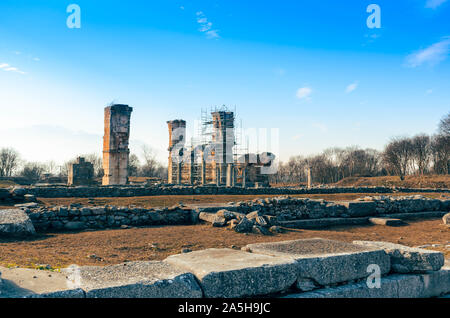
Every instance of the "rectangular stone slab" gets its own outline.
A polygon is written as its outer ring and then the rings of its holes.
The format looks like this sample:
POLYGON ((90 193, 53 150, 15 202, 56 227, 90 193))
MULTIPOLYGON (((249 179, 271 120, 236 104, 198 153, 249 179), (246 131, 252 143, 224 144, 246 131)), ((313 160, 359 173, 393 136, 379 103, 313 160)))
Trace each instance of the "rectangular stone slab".
POLYGON ((212 248, 204 250, 170 256, 164 261, 172 265, 191 272, 196 276, 203 290, 205 297, 216 298, 234 298, 248 296, 263 295, 267 295, 285 290, 292 286, 296 280, 296 270, 294 261, 288 258, 248 253, 243 251, 230 249, 218 249, 212 248))
POLYGON ((397 226, 406 225, 404 224, 406 223, 399 219, 389 218, 369 218, 369 222, 376 225, 393 226, 397 226))
POLYGON ((284 298, 421 298, 438 297, 446 294, 450 292, 450 268, 443 268, 443 270, 431 272, 424 274, 396 274, 387 276, 381 278, 381 284, 380 288, 369 288, 366 281, 348 284, 337 287, 321 289, 316 291, 286 295, 284 298))
POLYGON ((386 242, 358 241, 355 241, 352 243, 362 246, 378 248, 384 249, 391 259, 391 267, 393 272, 402 273, 419 273, 427 271, 438 271, 444 264, 444 255, 440 252, 417 248, 413 248, 403 245, 386 242))
POLYGON ((80 267, 79 271, 65 270, 80 276, 80 286, 86 293, 86 298, 198 298, 202 297, 202 292, 193 275, 163 262, 153 261, 151 262, 132 262, 101 267, 97 266, 92 266, 80 267))
POLYGON ((295 260, 296 264, 297 277, 310 279, 323 286, 340 282, 344 282, 369 276, 372 272, 368 272, 368 266, 372 264, 377 264, 380 268, 381 274, 389 273, 390 267, 390 261, 389 257, 382 249, 378 248, 364 247, 348 243, 317 238, 307 239, 268 243, 250 244, 243 248, 255 253, 276 256, 284 256, 295 260))
POLYGON ((342 202, 341 204, 345 206, 347 209, 347 213, 352 217, 356 217, 371 216, 376 215, 376 203, 372 201, 353 201, 349 202, 342 202))
POLYGON ((8 268, 0 267, 1 276, 0 293, 0 298, 80 298, 84 298, 84 292, 79 288, 70 285, 67 280, 66 275, 61 273, 44 270, 39 270, 19 268, 8 268))

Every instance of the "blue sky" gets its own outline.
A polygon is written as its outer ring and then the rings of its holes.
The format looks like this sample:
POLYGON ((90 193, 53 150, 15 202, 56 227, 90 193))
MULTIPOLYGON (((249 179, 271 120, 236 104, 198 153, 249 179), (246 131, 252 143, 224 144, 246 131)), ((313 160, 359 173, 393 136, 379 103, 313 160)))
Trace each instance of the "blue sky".
POLYGON ((278 128, 280 136, 279 155, 283 161, 296 154, 306 155, 316 153, 328 147, 357 145, 381 150, 390 137, 435 132, 439 119, 450 110, 450 0, 342 1, 177 1, 23 0, 2 0, 0 4, 0 147, 13 146, 28 160, 61 162, 82 153, 101 152, 103 128, 103 106, 113 101, 132 105, 131 151, 140 154, 142 143, 151 146, 162 161, 167 157, 167 119, 184 118, 191 130, 202 108, 225 104, 235 109, 245 128, 278 128), (69 14, 65 9, 73 2, 81 7, 81 29, 69 29, 65 23, 69 14), (365 10, 372 2, 381 8, 381 29, 369 29, 366 22, 370 14, 365 10))

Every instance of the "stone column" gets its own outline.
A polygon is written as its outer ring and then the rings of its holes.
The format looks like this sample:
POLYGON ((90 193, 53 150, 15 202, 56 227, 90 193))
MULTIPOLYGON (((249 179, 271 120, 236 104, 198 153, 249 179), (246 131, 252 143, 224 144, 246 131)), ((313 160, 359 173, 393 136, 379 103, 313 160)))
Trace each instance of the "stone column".
POLYGON ((180 161, 177 164, 177 180, 176 180, 178 185, 181 184, 182 178, 182 165, 180 161))
POLYGON ((102 185, 123 185, 128 183, 128 174, 129 150, 128 146, 129 142, 130 126, 130 121, 131 113, 133 109, 127 105, 113 105, 105 108, 103 147, 103 162, 104 176, 102 180, 102 185))
POLYGON ((201 155, 201 183, 203 186, 206 182, 206 164, 204 156, 204 152, 202 150, 201 155))
POLYGON ((309 166, 307 169, 307 188, 310 189, 311 187, 312 182, 311 175, 311 169, 309 166))
POLYGON ((245 188, 246 188, 246 165, 243 166, 242 179, 242 187, 245 188))
POLYGON ((226 181, 226 185, 227 187, 231 187, 232 183, 232 164, 227 164, 227 168, 226 181))

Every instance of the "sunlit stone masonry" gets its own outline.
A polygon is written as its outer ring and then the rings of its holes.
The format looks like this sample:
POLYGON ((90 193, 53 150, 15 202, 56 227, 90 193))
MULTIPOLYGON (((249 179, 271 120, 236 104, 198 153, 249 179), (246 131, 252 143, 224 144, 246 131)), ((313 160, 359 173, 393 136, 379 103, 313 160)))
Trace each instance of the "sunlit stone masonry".
POLYGON ((105 108, 103 150, 103 162, 104 176, 102 182, 103 185, 120 185, 127 184, 128 180, 128 172, 129 150, 130 118, 133 109, 127 105, 116 104, 105 108))

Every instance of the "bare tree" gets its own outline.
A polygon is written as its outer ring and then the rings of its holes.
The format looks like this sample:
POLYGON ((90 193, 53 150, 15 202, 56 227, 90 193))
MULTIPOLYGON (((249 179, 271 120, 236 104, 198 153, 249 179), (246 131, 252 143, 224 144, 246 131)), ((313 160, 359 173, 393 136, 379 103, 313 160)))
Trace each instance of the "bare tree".
POLYGON ((140 166, 140 162, 138 156, 134 154, 131 154, 129 158, 128 169, 130 177, 131 176, 138 176, 140 166))
POLYGON ((431 156, 431 141, 429 136, 424 134, 414 136, 411 141, 412 147, 412 159, 417 167, 418 172, 421 176, 425 173, 429 165, 430 160, 431 156))
POLYGON ((412 154, 412 141, 408 138, 395 138, 387 145, 383 154, 383 160, 386 166, 388 171, 392 173, 400 176, 403 181, 409 170, 412 154))
POLYGON ((11 148, 2 148, 0 151, 0 176, 7 177, 11 176, 18 167, 20 159, 19 154, 17 151, 11 148))
POLYGON ((439 134, 446 136, 450 136, 450 112, 442 118, 439 124, 438 130, 439 132, 439 134))
POLYGON ((431 144, 431 148, 433 160, 433 171, 438 174, 450 174, 450 135, 444 136, 446 135, 435 135, 432 139, 431 144))
POLYGON ((38 181, 41 177, 45 170, 45 165, 41 163, 34 162, 30 162, 25 164, 21 172, 20 171, 20 176, 24 177, 32 181, 38 181))

